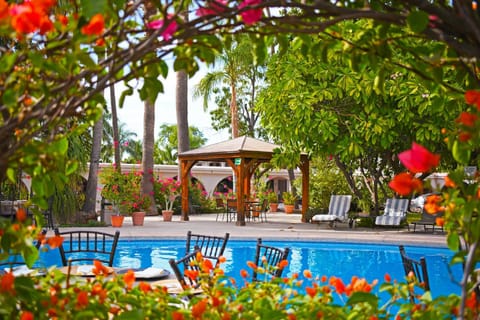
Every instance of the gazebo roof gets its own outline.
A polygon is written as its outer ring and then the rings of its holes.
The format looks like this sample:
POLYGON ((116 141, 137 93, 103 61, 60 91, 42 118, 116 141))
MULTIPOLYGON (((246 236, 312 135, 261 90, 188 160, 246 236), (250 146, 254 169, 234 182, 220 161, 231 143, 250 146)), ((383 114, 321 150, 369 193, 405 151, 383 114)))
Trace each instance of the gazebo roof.
POLYGON ((233 139, 213 144, 196 149, 180 153, 178 158, 189 159, 193 158, 200 159, 214 159, 242 157, 251 157, 259 159, 271 159, 275 148, 279 148, 279 146, 275 144, 258 140, 247 136, 243 136, 233 139))

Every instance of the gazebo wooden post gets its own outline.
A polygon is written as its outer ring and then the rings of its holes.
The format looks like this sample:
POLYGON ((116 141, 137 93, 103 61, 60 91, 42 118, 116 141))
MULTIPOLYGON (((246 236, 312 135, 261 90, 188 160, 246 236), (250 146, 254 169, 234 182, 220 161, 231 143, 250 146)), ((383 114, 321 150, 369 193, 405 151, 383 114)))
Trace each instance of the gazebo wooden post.
POLYGON ((309 168, 309 161, 308 156, 302 154, 301 159, 301 164, 300 169, 302 173, 302 222, 307 222, 306 219, 306 213, 308 209, 309 203, 309 173, 310 175, 309 168))
POLYGON ((244 194, 245 196, 244 189, 245 176, 246 172, 245 169, 246 165, 245 163, 245 159, 242 158, 240 164, 235 166, 235 171, 237 179, 237 185, 236 183, 237 193, 237 217, 236 226, 245 226, 245 211, 244 194))
POLYGON ((191 169, 195 163, 195 161, 181 160, 180 163, 181 173, 180 171, 181 177, 181 214, 181 221, 189 221, 189 179, 189 173, 191 169))

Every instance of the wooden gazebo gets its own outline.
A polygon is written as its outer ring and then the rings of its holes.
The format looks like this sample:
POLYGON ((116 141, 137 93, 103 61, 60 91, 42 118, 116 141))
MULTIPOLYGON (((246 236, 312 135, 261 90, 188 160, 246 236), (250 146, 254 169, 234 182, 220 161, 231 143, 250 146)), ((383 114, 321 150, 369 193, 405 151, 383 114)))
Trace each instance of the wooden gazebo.
MULTIPOLYGON (((244 199, 250 197, 250 182, 254 172, 261 163, 269 162, 272 158, 275 149, 280 146, 262 141, 246 136, 242 136, 237 138, 181 153, 178 156, 181 167, 182 199, 182 220, 189 221, 189 193, 188 186, 190 169, 199 161, 224 161, 233 169, 236 180, 237 218, 237 225, 245 226, 244 203, 244 199)), ((309 160, 307 155, 302 153, 301 158, 300 169, 302 173, 302 221, 305 221, 305 214, 308 207, 309 199, 309 160)))

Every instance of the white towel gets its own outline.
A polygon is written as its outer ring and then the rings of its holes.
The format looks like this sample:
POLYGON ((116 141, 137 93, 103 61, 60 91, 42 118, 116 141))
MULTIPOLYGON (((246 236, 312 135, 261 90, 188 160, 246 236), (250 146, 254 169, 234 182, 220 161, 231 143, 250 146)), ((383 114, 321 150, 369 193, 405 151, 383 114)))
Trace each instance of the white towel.
POLYGON ((164 275, 164 270, 162 269, 151 267, 150 267, 140 271, 137 271, 134 273, 136 278, 153 278, 160 277, 164 275))
POLYGON ((89 275, 93 274, 93 271, 92 271, 94 267, 93 265, 79 265, 77 268, 77 273, 80 275, 89 275))

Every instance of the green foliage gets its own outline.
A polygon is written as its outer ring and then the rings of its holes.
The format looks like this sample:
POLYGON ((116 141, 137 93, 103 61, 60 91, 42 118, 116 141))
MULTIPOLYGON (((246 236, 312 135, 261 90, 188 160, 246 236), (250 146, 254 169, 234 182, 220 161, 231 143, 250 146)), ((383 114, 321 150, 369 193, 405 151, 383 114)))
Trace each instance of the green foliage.
POLYGON ((282 195, 283 203, 286 205, 293 205, 295 202, 297 198, 292 192, 283 192, 282 195))

